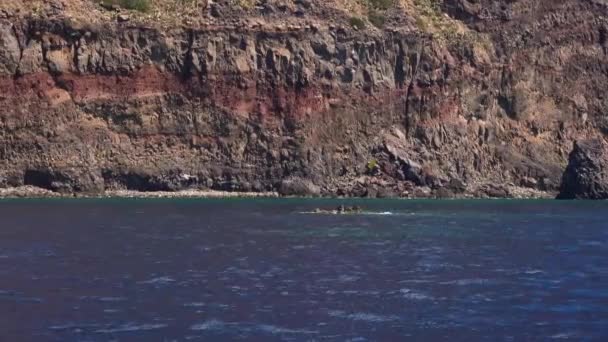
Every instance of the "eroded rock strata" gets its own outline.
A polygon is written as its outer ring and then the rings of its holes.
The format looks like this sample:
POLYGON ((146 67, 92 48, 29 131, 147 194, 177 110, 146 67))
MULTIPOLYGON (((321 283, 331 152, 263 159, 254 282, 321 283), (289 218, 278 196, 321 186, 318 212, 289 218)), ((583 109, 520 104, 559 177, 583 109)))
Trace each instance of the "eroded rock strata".
POLYGON ((388 20, 382 27, 353 28, 349 12, 332 2, 308 1, 261 1, 247 12, 220 1, 204 8, 196 21, 167 26, 144 20, 117 18, 93 2, 65 1, 42 1, 39 13, 7 7, 0 16, 0 187, 31 185, 63 193, 100 193, 107 190, 171 191, 190 188, 252 192, 276 191, 292 195, 332 195, 380 197, 472 196, 481 197, 552 196, 558 192, 573 140, 604 137, 608 131, 608 2, 598 0, 531 1, 448 0, 435 2, 438 19, 422 13, 416 2, 398 1, 386 13, 388 20), (72 12, 75 5, 88 10, 89 21, 72 12), (222 12, 233 19, 223 23, 222 12))

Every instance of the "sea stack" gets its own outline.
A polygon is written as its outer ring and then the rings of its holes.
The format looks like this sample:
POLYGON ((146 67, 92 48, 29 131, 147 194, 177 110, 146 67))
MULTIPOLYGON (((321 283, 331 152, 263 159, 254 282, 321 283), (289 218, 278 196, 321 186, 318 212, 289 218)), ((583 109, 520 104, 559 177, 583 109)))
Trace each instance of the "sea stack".
POLYGON ((592 139, 574 142, 574 147, 569 157, 569 163, 564 173, 558 198, 563 199, 608 199, 608 144, 602 139, 592 139))

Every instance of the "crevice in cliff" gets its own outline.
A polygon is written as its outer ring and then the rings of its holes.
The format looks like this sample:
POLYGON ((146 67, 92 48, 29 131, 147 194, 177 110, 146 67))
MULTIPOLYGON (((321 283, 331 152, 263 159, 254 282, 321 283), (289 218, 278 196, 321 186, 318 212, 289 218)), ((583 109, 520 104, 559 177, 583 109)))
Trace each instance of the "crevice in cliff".
POLYGON ((194 30, 191 29, 187 31, 188 47, 185 55, 181 72, 181 76, 183 80, 187 80, 193 76, 194 64, 193 50, 195 35, 194 30))
POLYGON ((81 47, 81 42, 82 41, 78 40, 73 44, 73 61, 72 61, 75 68, 80 74, 81 72, 82 74, 83 70, 80 70, 79 64, 80 66, 79 59, 79 51, 81 47))
POLYGON ((396 57, 395 65, 394 70, 394 77, 395 83, 399 89, 403 88, 405 81, 405 76, 404 65, 405 55, 403 46, 402 42, 398 42, 398 53, 396 57))
POLYGON ((608 30, 605 26, 601 26, 599 30, 599 43, 602 47, 605 55, 608 54, 608 30))
POLYGON ((405 125, 406 135, 410 136, 413 124, 412 122, 410 104, 411 98, 418 72, 421 56, 423 52, 423 46, 421 46, 410 61, 410 71, 411 77, 407 89, 405 97, 404 115, 405 119, 405 125))
POLYGON ((52 72, 50 72, 50 66, 49 68, 50 62, 48 58, 48 49, 45 43, 41 44, 42 58, 43 63, 46 68, 47 72, 52 75, 52 72))
POLYGON ((20 70, 23 58, 25 47, 26 46, 23 46, 22 42, 19 38, 19 33, 16 28, 13 24, 11 28, 13 32, 13 34, 14 34, 18 44, 19 50, 19 61, 17 67, 15 71, 14 78, 18 78, 21 73, 21 70, 20 70))

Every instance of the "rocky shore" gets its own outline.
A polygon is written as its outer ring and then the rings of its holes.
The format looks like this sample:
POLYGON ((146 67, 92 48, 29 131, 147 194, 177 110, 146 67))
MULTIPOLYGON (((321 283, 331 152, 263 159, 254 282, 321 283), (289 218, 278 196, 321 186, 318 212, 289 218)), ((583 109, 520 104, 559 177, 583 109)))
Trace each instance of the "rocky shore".
POLYGON ((176 1, 151 1, 146 13, 86 0, 3 0, 0 11, 0 196, 167 196, 286 196, 438 198, 553 198, 607 198, 605 170, 598 153, 588 154, 589 162, 571 155, 573 141, 605 141, 608 130, 608 37, 608 4, 604 1, 394 0, 389 2, 337 0, 192 1, 187 7, 176 1))
MULTIPOLYGON (((23 186, 19 187, 10 187, 0 189, 0 199, 23 198, 253 198, 304 197, 312 198, 317 197, 334 197, 341 198, 353 196, 323 196, 301 195, 283 195, 277 192, 238 192, 230 191, 198 190, 194 189, 173 191, 151 191, 147 192, 131 190, 109 190, 102 193, 86 193, 78 192, 66 193, 57 192, 42 188, 31 186, 23 186)), ((544 199, 555 198, 556 194, 532 190, 519 187, 510 187, 507 195, 497 196, 493 196, 481 193, 478 196, 466 194, 462 195, 451 195, 445 196, 421 193, 404 196, 400 196, 382 197, 385 198, 424 199, 473 199, 502 198, 525 199, 544 199)))
POLYGON ((113 190, 102 193, 91 194, 83 193, 60 193, 41 188, 29 186, 6 188, 0 189, 0 198, 8 199, 15 198, 272 198, 279 197, 278 193, 270 192, 237 192, 217 191, 195 190, 165 191, 145 192, 129 190, 113 190))

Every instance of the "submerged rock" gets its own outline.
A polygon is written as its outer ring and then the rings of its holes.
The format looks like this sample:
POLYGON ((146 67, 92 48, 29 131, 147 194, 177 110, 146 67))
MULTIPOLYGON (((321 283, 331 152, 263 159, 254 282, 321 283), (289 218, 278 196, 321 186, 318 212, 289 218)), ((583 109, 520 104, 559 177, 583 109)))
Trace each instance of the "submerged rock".
POLYGON ((558 199, 608 199, 608 146, 603 140, 597 139, 578 141, 574 143, 574 147, 569 157, 569 163, 563 175, 560 191, 558 199))

